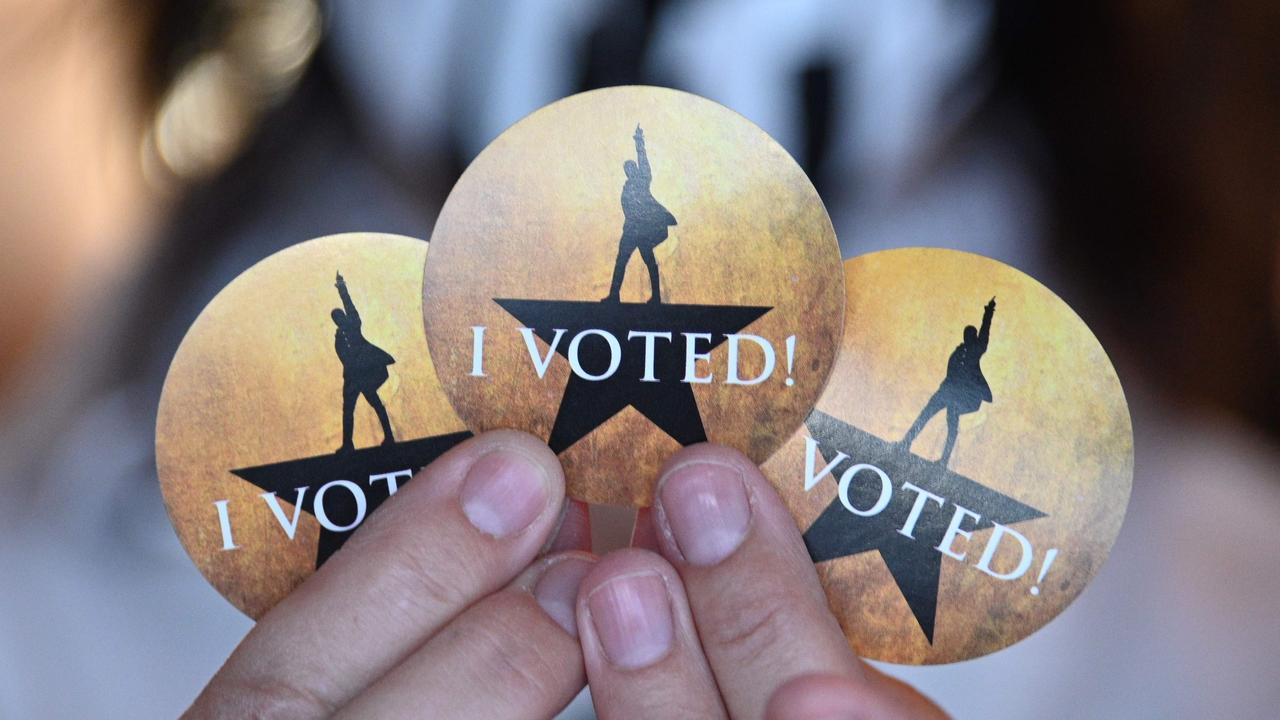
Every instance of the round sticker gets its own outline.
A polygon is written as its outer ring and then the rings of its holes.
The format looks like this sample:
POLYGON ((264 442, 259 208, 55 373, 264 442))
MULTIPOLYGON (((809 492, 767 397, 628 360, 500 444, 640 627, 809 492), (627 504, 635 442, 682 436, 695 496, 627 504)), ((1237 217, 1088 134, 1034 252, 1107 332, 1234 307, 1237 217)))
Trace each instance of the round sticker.
POLYGON ((737 447, 762 462, 802 423, 825 384, 840 340, 844 297, 838 244, 822 202, 800 167, 763 131, 732 111, 695 95, 653 87, 617 87, 575 95, 542 108, 505 131, 475 159, 454 187, 436 223, 422 289, 426 334, 447 395, 472 431, 512 426, 544 438, 564 463, 570 496, 590 502, 643 506, 651 503, 652 484, 662 461, 681 446, 709 440, 737 447))
POLYGON ((947 663, 984 655, 1017 642, 1050 621, 1078 596, 1106 558, 1122 524, 1132 480, 1132 431, 1122 388, 1106 353, 1084 323, 1062 300, 1029 276, 991 259, 952 250, 915 248, 873 253, 846 261, 847 315, 842 351, 828 386, 802 429, 763 467, 797 519, 832 606, 855 652, 874 659, 909 664, 947 663))
POLYGON ((206 578, 237 607, 257 619, 338 550, 359 524, 423 466, 469 435, 439 386, 420 323, 421 268, 427 252, 426 242, 401 236, 355 233, 310 240, 258 262, 221 291, 201 313, 181 343, 166 378, 158 413, 156 447, 158 472, 166 506, 183 546, 206 578))

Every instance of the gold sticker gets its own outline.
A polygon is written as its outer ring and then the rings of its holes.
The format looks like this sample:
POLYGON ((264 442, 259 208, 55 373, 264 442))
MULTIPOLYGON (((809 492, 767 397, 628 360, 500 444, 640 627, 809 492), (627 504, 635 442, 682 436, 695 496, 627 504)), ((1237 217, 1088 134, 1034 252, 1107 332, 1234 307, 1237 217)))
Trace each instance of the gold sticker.
POLYGON ((1107 556, 1122 524, 1132 481, 1132 431, 1122 388, 1107 354, 1082 320, 1056 295, 1022 272, 985 257, 951 250, 914 248, 873 253, 846 261, 846 322, 842 350, 829 384, 806 424, 763 468, 797 518, 831 604, 855 652, 874 659, 909 664, 947 663, 982 656, 1017 642, 1049 622, 1080 594, 1107 556))
POLYGON ((335 552, 368 515, 430 461, 468 436, 439 386, 421 326, 421 269, 428 249, 424 241, 393 235, 354 233, 311 240, 275 254, 241 274, 212 300, 188 331, 168 371, 158 413, 156 447, 158 472, 166 506, 183 546, 206 578, 233 604, 257 619, 335 552))
POLYGON ((833 364, 842 331, 843 287, 838 245, 824 206, 805 174, 780 146, 752 123, 720 105, 687 93, 652 87, 616 87, 572 96, 540 109, 505 131, 477 157, 454 187, 435 226, 423 287, 425 330, 446 394, 472 431, 514 427, 546 439, 564 463, 570 496, 590 502, 645 506, 649 504, 659 463, 681 446, 708 440, 736 447, 761 462, 802 423, 819 395, 833 364))

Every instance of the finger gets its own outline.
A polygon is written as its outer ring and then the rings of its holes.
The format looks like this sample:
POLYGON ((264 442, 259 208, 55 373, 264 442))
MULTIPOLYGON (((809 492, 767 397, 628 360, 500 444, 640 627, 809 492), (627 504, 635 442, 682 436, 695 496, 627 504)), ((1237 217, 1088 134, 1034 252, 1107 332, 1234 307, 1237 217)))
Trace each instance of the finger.
POLYGON ((601 720, 685 717, 709 718, 726 717, 709 667, 701 651, 686 598, 675 570, 657 554, 626 548, 602 558, 582 583, 576 607, 583 656, 596 710, 601 720))
POLYGON ((840 627, 832 615, 794 520, 756 466, 738 451, 707 444, 682 449, 669 460, 656 488, 654 522, 662 552, 680 573, 706 654, 730 713, 736 718, 759 718, 771 694, 785 681, 800 674, 834 672, 856 678, 863 677, 863 666, 851 653, 840 627))
POLYGON ((326 717, 390 669, 468 605, 505 585, 531 562, 547 540, 561 514, 564 488, 561 466, 546 445, 527 434, 501 430, 470 439, 444 454, 382 506, 324 566, 260 620, 197 700, 192 715, 326 717))
POLYGON ((551 556, 536 563, 507 588, 484 599, 451 622, 431 640, 338 713, 338 718, 399 718, 420 716, 424 708, 430 708, 431 718, 507 718, 550 717, 564 708, 583 687, 585 678, 574 613, 579 585, 596 560, 590 554, 576 552, 551 556))
POLYGON ((567 500, 563 518, 546 553, 550 554, 575 550, 587 552, 591 551, 591 529, 588 505, 580 500, 567 500))
POLYGON ((660 551, 657 537, 652 520, 652 508, 640 508, 637 512, 630 545, 635 548, 648 550, 656 553, 660 551))
POLYGON ((839 675, 804 675, 786 682, 770 699, 765 715, 768 720, 932 720, 944 720, 948 716, 924 696, 900 682, 881 676, 862 681, 839 675))

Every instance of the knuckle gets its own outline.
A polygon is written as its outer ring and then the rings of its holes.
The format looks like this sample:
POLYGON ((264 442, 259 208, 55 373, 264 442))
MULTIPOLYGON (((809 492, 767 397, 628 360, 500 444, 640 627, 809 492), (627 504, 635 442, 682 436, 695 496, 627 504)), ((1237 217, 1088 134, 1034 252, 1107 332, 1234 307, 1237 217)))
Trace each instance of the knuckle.
POLYGON ((187 719, 247 718, 270 720, 290 718, 328 717, 337 710, 336 704, 326 699, 318 692, 284 678, 261 678, 251 679, 242 677, 222 684, 211 694, 204 696, 183 716, 187 719))
POLYGON ((358 532, 351 542, 361 539, 362 551, 377 565, 375 574, 382 598, 394 599, 394 606, 408 615, 436 614, 442 610, 464 608, 480 590, 487 567, 483 554, 469 551, 444 538, 426 536, 419 523, 402 522, 398 520, 367 529, 374 531, 361 538, 358 532))
POLYGON ((783 605, 777 602, 754 602, 731 607, 721 607, 714 615, 718 620, 707 624, 702 629, 704 643, 731 657, 737 662, 749 662, 765 653, 785 636, 783 605))
POLYGON ((545 691, 545 679, 551 668, 539 652, 526 644, 520 643, 523 647, 513 652, 503 647, 503 643, 493 638, 484 645, 484 664, 487 669, 486 674, 504 679, 511 691, 519 695, 542 695, 545 691))
POLYGON ((509 698, 519 698, 533 705, 541 705, 555 697, 560 687, 564 663, 548 643, 541 643, 527 632, 527 628, 511 619, 524 616, 506 607, 502 613, 496 613, 458 629, 460 642, 475 659, 477 676, 492 679, 509 698))
POLYGON ((466 605, 470 595, 467 589, 471 586, 466 567, 418 546, 400 546, 393 552, 388 552, 381 581, 387 585, 387 598, 394 598, 403 610, 437 612, 443 609, 460 609, 466 605))

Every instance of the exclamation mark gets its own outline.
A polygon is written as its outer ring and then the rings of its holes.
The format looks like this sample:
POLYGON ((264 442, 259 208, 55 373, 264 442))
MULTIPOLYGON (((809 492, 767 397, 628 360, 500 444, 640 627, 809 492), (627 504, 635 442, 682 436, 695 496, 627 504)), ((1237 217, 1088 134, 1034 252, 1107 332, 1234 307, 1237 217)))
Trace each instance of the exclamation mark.
POLYGON ((795 384, 792 374, 794 365, 794 359, 796 338, 793 334, 786 339, 787 358, 786 363, 788 376, 785 381, 785 385, 789 387, 795 384))
POLYGON ((1044 579, 1058 553, 1058 548, 1052 548, 1047 551, 1041 568, 1038 575, 1037 584, 1030 589, 1030 593, 1034 596, 1040 593, 1039 585, 1044 579))

